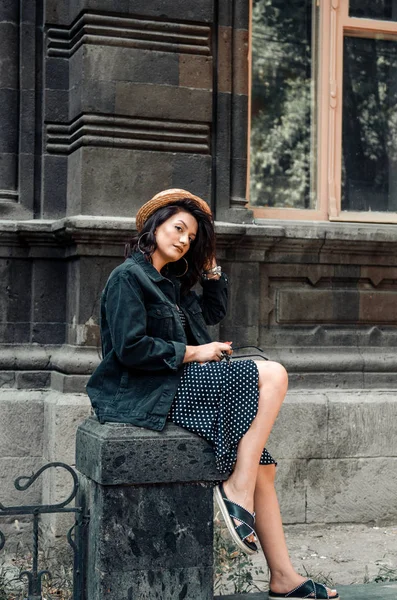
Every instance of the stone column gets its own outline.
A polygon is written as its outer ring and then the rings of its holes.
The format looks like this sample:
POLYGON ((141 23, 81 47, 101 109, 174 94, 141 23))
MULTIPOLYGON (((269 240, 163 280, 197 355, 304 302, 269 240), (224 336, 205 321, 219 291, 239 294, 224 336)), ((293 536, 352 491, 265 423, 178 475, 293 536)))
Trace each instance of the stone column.
POLYGON ((101 424, 92 416, 80 426, 77 433, 76 465, 81 479, 80 503, 90 511, 85 574, 86 588, 86 600, 101 600, 105 598, 115 600, 142 600, 158 598, 162 600, 213 600, 213 502, 212 483, 221 478, 216 468, 212 449, 206 441, 172 424, 168 424, 163 432, 156 432, 126 424, 101 424))

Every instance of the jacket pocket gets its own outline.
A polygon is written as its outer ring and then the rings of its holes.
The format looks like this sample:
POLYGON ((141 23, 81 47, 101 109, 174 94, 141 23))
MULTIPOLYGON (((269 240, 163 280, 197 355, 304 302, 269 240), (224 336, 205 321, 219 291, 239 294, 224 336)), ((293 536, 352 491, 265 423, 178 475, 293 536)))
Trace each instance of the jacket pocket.
POLYGON ((171 334, 174 315, 173 312, 172 307, 165 304, 157 304, 147 307, 147 334, 152 337, 168 338, 171 334))

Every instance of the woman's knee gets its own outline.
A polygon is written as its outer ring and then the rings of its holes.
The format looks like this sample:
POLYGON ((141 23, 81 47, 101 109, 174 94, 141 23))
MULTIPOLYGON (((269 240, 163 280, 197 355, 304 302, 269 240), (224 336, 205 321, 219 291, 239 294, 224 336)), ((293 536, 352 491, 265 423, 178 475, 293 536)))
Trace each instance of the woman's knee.
POLYGON ((258 368, 259 378, 259 384, 260 386, 264 384, 269 385, 279 390, 285 394, 287 390, 288 384, 288 375, 286 369, 279 363, 272 361, 262 361, 256 363, 258 368))

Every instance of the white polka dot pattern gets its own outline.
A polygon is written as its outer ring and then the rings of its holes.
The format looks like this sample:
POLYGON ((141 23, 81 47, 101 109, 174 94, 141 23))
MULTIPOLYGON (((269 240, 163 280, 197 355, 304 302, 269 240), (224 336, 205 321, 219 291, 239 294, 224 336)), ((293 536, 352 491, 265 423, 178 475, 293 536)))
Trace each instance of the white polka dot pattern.
MULTIPOLYGON (((185 366, 182 378, 168 416, 169 420, 208 440, 214 446, 217 469, 222 473, 231 472, 236 460, 238 443, 247 431, 256 415, 258 408, 258 371, 255 363, 251 360, 233 361, 229 364, 225 362, 211 362, 201 365, 196 362, 190 363, 185 366)), ((265 447, 260 460, 261 465, 277 464, 265 447)))

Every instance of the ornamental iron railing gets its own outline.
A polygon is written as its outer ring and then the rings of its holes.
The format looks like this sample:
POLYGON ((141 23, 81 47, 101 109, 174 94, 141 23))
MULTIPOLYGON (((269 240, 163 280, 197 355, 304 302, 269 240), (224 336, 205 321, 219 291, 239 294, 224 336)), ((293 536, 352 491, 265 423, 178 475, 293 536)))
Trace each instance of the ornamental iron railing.
MULTIPOLYGON (((76 497, 79 487, 79 483, 77 475, 73 468, 63 462, 53 462, 45 465, 36 472, 30 476, 20 476, 14 482, 15 488, 19 491, 25 491, 40 477, 43 472, 51 468, 62 468, 69 472, 73 480, 73 487, 67 499, 62 502, 55 504, 11 506, 7 507, 0 503, 0 517, 32 515, 33 525, 32 571, 26 570, 20 573, 19 577, 27 576, 28 594, 25 600, 42 600, 42 579, 44 575, 51 578, 51 573, 47 570, 39 570, 39 525, 40 515, 55 513, 75 513, 75 522, 67 534, 67 539, 73 551, 73 600, 83 600, 83 570, 84 550, 83 546, 84 534, 84 529, 88 524, 89 516, 85 514, 82 507, 68 506, 76 497)), ((6 541, 5 535, 0 529, 0 551, 4 548, 6 541)))

